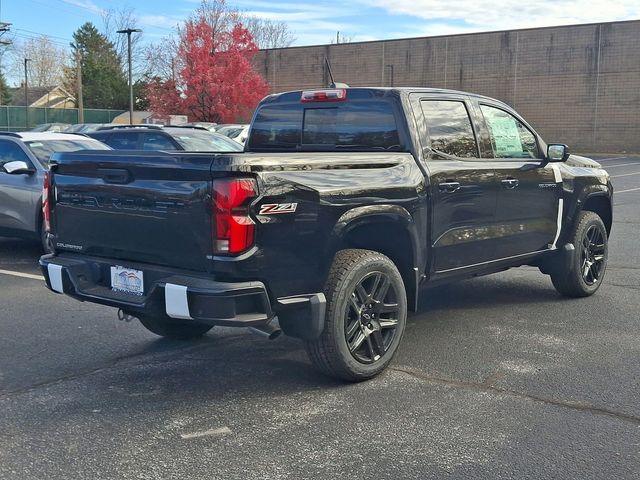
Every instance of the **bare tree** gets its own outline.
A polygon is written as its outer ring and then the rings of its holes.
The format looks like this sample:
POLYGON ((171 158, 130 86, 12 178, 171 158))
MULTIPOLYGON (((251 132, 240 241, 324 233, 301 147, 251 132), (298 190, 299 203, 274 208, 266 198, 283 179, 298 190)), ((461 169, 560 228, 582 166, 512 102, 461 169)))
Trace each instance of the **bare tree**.
POLYGON ((176 61, 179 38, 178 36, 168 36, 163 38, 158 42, 147 45, 144 49, 143 53, 144 57, 144 68, 145 76, 150 77, 159 77, 165 79, 173 79, 176 77, 179 67, 176 61))
POLYGON ((286 23, 279 21, 274 21, 253 16, 242 16, 242 24, 252 33, 255 43, 260 49, 277 48, 285 48, 290 46, 296 39, 286 23))
MULTIPOLYGON (((129 6, 125 6, 120 9, 115 9, 111 8, 103 11, 102 16, 102 32, 113 45, 120 61, 125 71, 127 67, 127 62, 128 48, 126 35, 116 33, 120 30, 131 28, 139 28, 138 19, 133 8, 129 6)), ((145 50, 141 45, 142 34, 135 33, 131 35, 132 54, 133 74, 135 78, 142 76, 146 68, 145 62, 146 58, 145 50)))
POLYGON ((14 44, 12 52, 12 63, 11 73, 14 78, 23 78, 24 74, 24 59, 28 57, 27 71, 29 79, 29 84, 34 87, 41 87, 59 85, 63 82, 64 70, 69 61, 68 53, 65 49, 56 45, 46 36, 43 35, 39 37, 27 39, 19 43, 14 44))
MULTIPOLYGON (((214 38, 222 32, 229 32, 236 24, 241 24, 252 33, 256 45, 260 48, 283 48, 291 45, 295 39, 287 24, 282 22, 268 20, 248 15, 229 5, 226 0, 203 0, 191 18, 205 18, 212 28, 214 38)), ((159 42, 150 45, 145 49, 144 64, 147 77, 159 77, 165 79, 175 77, 176 73, 184 66, 181 59, 177 56, 178 39, 181 33, 181 27, 177 26, 175 35, 164 38, 159 42)))
POLYGON ((335 44, 352 43, 353 41, 353 37, 351 36, 344 35, 344 34, 338 31, 335 38, 331 40, 330 44, 335 44))

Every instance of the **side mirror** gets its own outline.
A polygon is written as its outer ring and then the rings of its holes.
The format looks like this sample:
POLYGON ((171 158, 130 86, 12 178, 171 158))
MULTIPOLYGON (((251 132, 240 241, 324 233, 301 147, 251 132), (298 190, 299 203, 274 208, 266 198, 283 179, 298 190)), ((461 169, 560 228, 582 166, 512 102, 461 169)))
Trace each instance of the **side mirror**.
POLYGON ((3 167, 5 171, 9 174, 17 174, 15 175, 24 174, 31 174, 36 171, 26 162, 22 161, 12 161, 4 164, 3 167))
POLYGON ((567 145, 563 144, 549 144, 547 147, 547 153, 546 157, 547 161, 552 162, 563 162, 567 160, 569 156, 569 149, 567 145))

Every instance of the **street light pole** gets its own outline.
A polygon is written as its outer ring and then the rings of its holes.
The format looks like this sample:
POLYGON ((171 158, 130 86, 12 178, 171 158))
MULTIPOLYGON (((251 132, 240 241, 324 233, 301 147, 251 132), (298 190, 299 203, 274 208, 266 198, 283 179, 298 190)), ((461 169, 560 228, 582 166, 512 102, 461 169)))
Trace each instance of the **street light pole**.
POLYGON ((132 71, 132 53, 131 38, 131 34, 135 32, 143 32, 139 29, 133 29, 129 28, 129 29, 118 30, 117 33, 123 34, 127 34, 128 52, 128 72, 129 94, 129 110, 130 124, 133 124, 133 113, 134 103, 133 94, 132 71))
POLYGON ((28 89, 28 76, 27 63, 32 59, 24 58, 24 78, 25 100, 25 126, 27 130, 29 127, 29 112, 28 89))

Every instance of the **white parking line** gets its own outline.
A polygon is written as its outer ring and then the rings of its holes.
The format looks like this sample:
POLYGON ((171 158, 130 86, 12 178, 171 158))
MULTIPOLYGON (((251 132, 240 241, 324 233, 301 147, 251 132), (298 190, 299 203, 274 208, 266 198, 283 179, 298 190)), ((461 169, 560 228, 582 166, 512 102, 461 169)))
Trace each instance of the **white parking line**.
POLYGON ((623 193, 633 192, 636 191, 640 191, 640 187, 636 188, 633 188, 619 191, 615 191, 614 194, 615 195, 623 193))
POLYGON ((26 273, 12 271, 0 269, 0 274, 1 274, 18 277, 22 278, 26 278, 30 279, 43 281, 44 277, 39 275, 35 275, 26 273))
POLYGON ((223 427, 221 428, 213 429, 205 431, 184 434, 180 434, 181 439, 192 439, 204 437, 209 436, 222 436, 227 435, 233 432, 227 427, 223 427))
POLYGON ((636 166, 640 165, 640 164, 633 162, 635 163, 631 163, 612 165, 606 165, 606 169, 614 168, 618 167, 627 166, 636 166))
POLYGON ((606 158, 598 159, 594 158, 594 160, 599 162, 603 161, 616 160, 621 160, 629 158, 627 157, 609 157, 611 158, 606 158))
POLYGON ((640 175, 640 172, 633 172, 635 173, 631 173, 618 175, 611 176, 611 178, 616 178, 630 176, 636 175, 640 175))

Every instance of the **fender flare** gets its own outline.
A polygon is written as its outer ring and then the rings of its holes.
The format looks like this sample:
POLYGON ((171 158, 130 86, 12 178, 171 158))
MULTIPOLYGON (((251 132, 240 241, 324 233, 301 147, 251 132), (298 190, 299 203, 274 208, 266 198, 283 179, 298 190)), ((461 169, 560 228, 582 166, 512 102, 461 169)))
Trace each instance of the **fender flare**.
POLYGON ((591 186, 592 188, 584 189, 580 194, 571 213, 570 222, 571 228, 572 230, 575 225, 576 220, 580 212, 584 211, 584 208, 588 201, 594 198, 603 198, 607 200, 609 207, 609 211, 612 221, 613 219, 612 191, 608 187, 604 188, 601 185, 600 188, 594 188, 595 186, 591 186))
POLYGON ((343 213, 334 226, 330 235, 326 255, 330 262, 350 232, 359 227, 370 224, 381 223, 394 223, 401 227, 407 234, 410 242, 411 249, 410 256, 411 264, 405 269, 399 267, 407 284, 407 292, 410 308, 417 309, 418 293, 418 288, 423 270, 426 264, 426 258, 424 258, 424 248, 421 248, 420 237, 416 224, 410 212, 401 206, 385 204, 355 207, 343 213))

